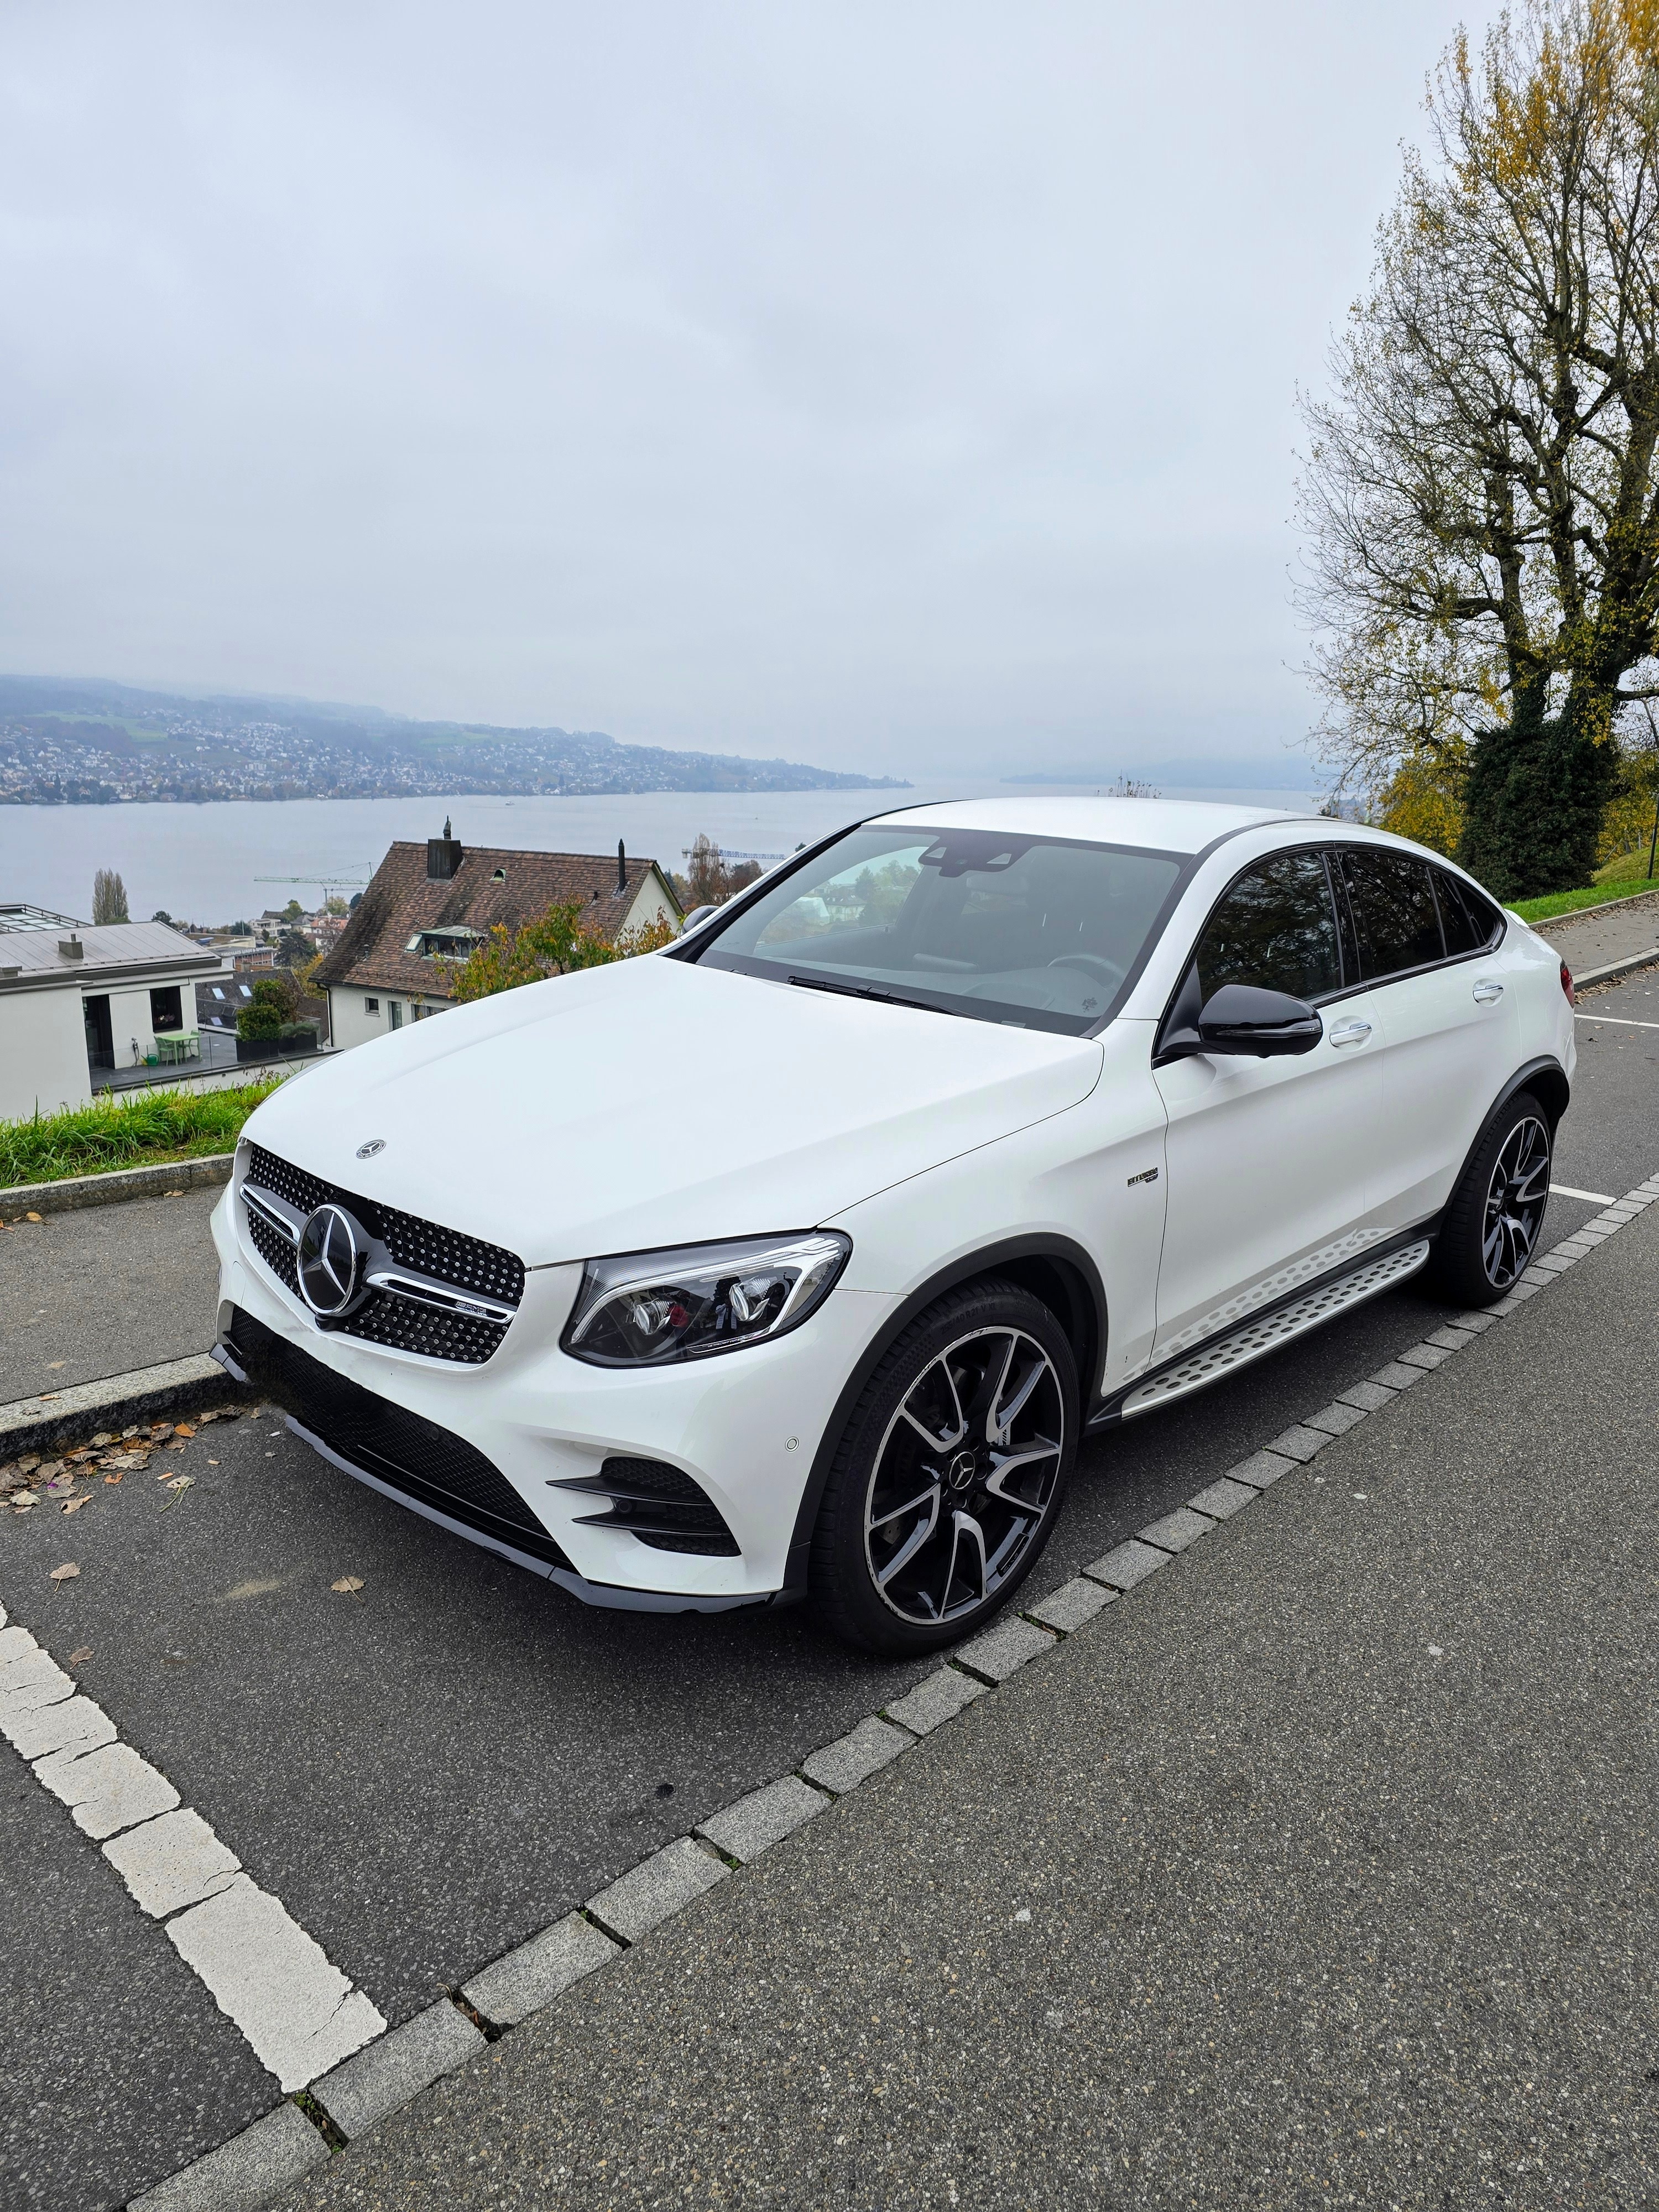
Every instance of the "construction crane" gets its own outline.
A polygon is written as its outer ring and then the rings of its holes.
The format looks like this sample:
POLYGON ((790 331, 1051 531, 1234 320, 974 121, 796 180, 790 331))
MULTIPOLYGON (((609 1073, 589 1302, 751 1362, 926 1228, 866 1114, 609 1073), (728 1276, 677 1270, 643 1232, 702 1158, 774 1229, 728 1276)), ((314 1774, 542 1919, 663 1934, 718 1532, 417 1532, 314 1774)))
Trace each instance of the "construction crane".
POLYGON ((371 878, 349 878, 339 873, 315 878, 302 878, 289 876, 256 876, 253 880, 258 883, 283 884, 301 884, 331 890, 340 888, 359 888, 366 886, 371 878))

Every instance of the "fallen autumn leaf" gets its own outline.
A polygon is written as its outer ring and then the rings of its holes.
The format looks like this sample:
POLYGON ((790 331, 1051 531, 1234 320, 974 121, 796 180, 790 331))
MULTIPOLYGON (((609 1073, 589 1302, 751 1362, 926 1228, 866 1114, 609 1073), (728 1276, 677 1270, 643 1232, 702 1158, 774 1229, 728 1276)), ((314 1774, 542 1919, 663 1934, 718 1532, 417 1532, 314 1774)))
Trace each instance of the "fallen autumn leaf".
POLYGON ((78 1665, 89 1662, 93 1656, 92 1647, 82 1647, 70 1655, 69 1664, 78 1665))
POLYGON ((51 1571, 49 1578, 58 1583, 80 1577, 81 1570, 76 1563, 64 1563, 51 1571))
POLYGON ((364 1586, 362 1578, 351 1576, 344 1576, 330 1585, 332 1592, 344 1594, 354 1594, 360 1591, 364 1586))

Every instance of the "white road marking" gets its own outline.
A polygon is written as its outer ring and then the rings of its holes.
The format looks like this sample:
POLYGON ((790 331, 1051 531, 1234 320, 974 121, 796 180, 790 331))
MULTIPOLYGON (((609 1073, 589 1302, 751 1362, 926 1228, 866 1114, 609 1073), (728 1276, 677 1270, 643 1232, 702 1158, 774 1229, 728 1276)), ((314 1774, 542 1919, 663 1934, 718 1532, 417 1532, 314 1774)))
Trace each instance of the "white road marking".
POLYGON ((70 1808, 76 1826, 99 1841, 178 1808, 179 1793, 159 1771, 118 1739, 91 1751, 72 1748, 34 1762, 35 1778, 70 1808))
POLYGON ((303 2087, 382 2033, 386 2023, 365 1995, 356 1990, 276 1898, 239 1873, 226 1889, 166 1923, 167 1936, 288 2092, 303 2087))
POLYGON ((1604 1194, 1552 1183, 1549 1187, 1550 1194, 1564 1196, 1571 1199, 1607 1206, 1614 1202, 1611 1198, 1604 1194))
POLYGON ((301 2088, 384 2032, 386 2021, 273 1896, 259 1888, 199 1814, 182 1806, 171 1783, 119 1739, 112 1723, 25 1630, 12 1624, 0 1604, 0 1732, 88 1835, 98 1840, 140 1909, 156 1921, 286 2094, 301 2088))
POLYGON ((1622 1025, 1637 1026, 1652 1029, 1659 1029, 1659 1023, 1643 1021, 1627 1018, 1607 1015, 1589 1014, 1581 1012, 1575 1014, 1575 1018, 1581 1021, 1615 1023, 1622 1025))

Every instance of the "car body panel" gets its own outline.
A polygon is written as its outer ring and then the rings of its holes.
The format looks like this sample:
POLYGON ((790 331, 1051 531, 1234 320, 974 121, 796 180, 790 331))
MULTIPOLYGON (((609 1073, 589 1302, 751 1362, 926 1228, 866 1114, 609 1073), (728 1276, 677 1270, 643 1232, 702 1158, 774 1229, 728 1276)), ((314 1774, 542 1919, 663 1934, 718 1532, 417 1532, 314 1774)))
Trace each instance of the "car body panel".
POLYGON ((1285 1059, 1200 1054, 1160 1067, 1156 1079, 1169 1115, 1169 1212, 1158 1280, 1157 1354, 1172 1358, 1264 1304, 1358 1257, 1388 1234, 1376 1201, 1376 1152, 1386 1140, 1388 1109, 1383 1030, 1374 1018, 1370 1034, 1348 1042, 1341 1034, 1353 1011, 1346 1002, 1327 1011, 1324 1037, 1312 1053, 1285 1059))
POLYGON ((1109 1324, 1103 1369, 1093 1380, 1096 1394, 1118 1388, 1146 1364, 1152 1353, 1157 1279, 1166 1197, 1164 1110, 1150 1065, 1152 1024, 1115 1023, 1104 1034, 1103 1077, 1086 1098, 1042 1124, 946 1162, 836 1216, 831 1224, 851 1234, 854 1249, 844 1281, 902 1297, 983 1251, 1021 1238, 1074 1244, 1091 1264, 1103 1291, 1109 1324))
POLYGON ((800 989, 649 957, 521 988, 352 1049, 274 1094, 246 1125, 248 1139, 337 1186, 505 1247, 533 1267, 596 1255, 807 1228, 884 1188, 1066 1109, 1094 1087, 1103 1060, 1098 1042, 800 989), (385 1148, 365 1163, 356 1147, 378 1139, 385 1148))

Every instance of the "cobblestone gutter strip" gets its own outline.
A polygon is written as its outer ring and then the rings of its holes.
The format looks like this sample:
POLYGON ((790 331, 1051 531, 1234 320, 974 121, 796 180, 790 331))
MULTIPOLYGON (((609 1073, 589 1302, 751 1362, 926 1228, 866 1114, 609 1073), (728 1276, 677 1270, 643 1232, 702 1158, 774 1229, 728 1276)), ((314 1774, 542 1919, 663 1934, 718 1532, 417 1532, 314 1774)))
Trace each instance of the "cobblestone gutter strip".
POLYGON ((154 1197, 222 1184, 230 1179, 234 1156, 234 1152, 108 1171, 46 1182, 0 1188, 0 1217, 12 1222, 33 1212, 38 1214, 83 1209, 137 1198, 154 1197))
POLYGON ((84 1442, 102 1430, 119 1431, 134 1422, 149 1423, 161 1415, 196 1410, 208 1405, 252 1401, 253 1395, 234 1382, 210 1355, 200 1354, 0 1406, 0 1463, 31 1451, 45 1455, 84 1442))
POLYGON ((130 2212, 252 2212, 328 2155, 638 1942, 764 1850, 771 1848, 1072 1634, 1093 1634, 1139 1587, 1347 1431, 1377 1413, 1659 1199, 1657 1173, 1540 1258, 1498 1304, 1462 1316, 1291 1426, 1181 1506, 1109 1552, 1029 1611, 1006 1613, 908 1692, 805 1759, 799 1768, 710 1816, 694 1832, 657 1850, 574 1911, 483 1970, 443 2002, 373 2041, 306 2092, 131 2203, 130 2212))

